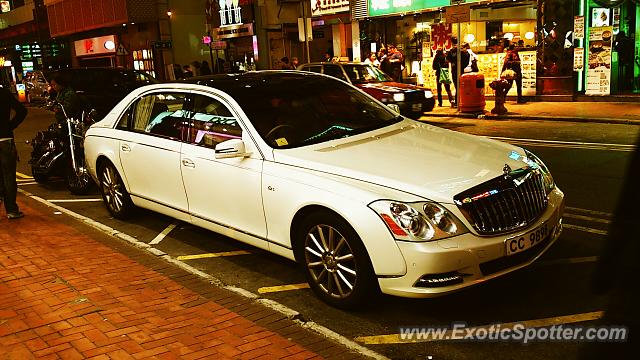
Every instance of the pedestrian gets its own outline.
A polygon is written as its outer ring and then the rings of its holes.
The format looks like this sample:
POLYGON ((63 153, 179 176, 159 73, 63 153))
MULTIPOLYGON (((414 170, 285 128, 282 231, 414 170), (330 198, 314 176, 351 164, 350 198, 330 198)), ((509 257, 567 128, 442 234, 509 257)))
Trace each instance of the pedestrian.
POLYGON ((51 80, 51 87, 57 93, 55 100, 60 106, 54 108, 55 116, 56 121, 60 124, 66 124, 62 128, 63 131, 67 131, 66 123, 67 117, 77 119, 80 117, 82 108, 80 99, 78 97, 75 91, 71 86, 68 78, 62 74, 59 74, 51 80))
MULTIPOLYGON (((457 62, 458 42, 457 38, 451 38, 452 47, 446 54, 446 59, 451 65, 452 82, 456 93, 456 105, 459 98, 458 92, 457 83, 459 79, 459 74, 457 66, 457 62)), ((465 51, 460 53, 461 66, 466 66, 469 61, 469 53, 465 51)))
POLYGON ((389 70, 390 70, 389 74, 396 82, 400 82, 402 79, 402 72, 404 68, 404 57, 403 53, 399 50, 397 48, 394 44, 390 44, 387 46, 388 52, 389 70))
POLYGON ((327 51, 324 55, 322 62, 331 62, 332 58, 332 54, 328 52, 327 51))
POLYGON ((289 63, 289 58, 286 56, 285 56, 280 59, 281 63, 281 70, 290 70, 291 68, 290 61, 289 63))
POLYGON ((292 57, 291 60, 291 68, 292 70, 296 70, 299 65, 299 61, 298 57, 292 57))
POLYGON ((515 80, 517 88, 517 103, 520 104, 526 103, 522 95, 522 78, 521 61, 519 56, 518 51, 513 43, 509 45, 507 53, 503 64, 502 71, 503 72, 506 70, 512 70, 515 74, 514 78, 508 79, 509 83, 509 90, 513 84, 514 80, 515 80))
POLYGON ((193 74, 193 76, 199 76, 201 75, 200 70, 201 66, 200 62, 196 60, 191 63, 191 67, 193 74))
POLYGON ((478 58, 476 54, 472 51, 470 46, 468 43, 464 43, 462 49, 462 50, 467 52, 469 56, 469 60, 467 64, 464 69, 464 73, 471 73, 471 72, 475 73, 479 72, 479 67, 478 69, 477 60, 478 58))
POLYGON ((380 61, 378 60, 375 52, 369 52, 369 54, 367 58, 365 59, 364 63, 366 64, 370 64, 376 67, 379 67, 380 65, 380 61))
POLYGON ((14 139, 13 130, 17 128, 22 122, 26 118, 27 110, 9 91, 0 86, 0 202, 4 203, 7 218, 11 220, 23 217, 24 215, 19 208, 16 201, 17 193, 16 170, 18 158, 14 139), (13 108, 15 115, 11 119, 11 111, 13 108))
POLYGON ((450 87, 451 81, 451 77, 449 71, 449 65, 446 59, 443 49, 439 47, 436 52, 433 62, 432 67, 436 72, 437 93, 438 103, 439 106, 442 107, 442 87, 444 87, 447 93, 450 104, 453 108, 455 106, 455 102, 453 99, 450 87))
POLYGON ((175 79, 181 79, 183 78, 183 74, 182 67, 180 64, 173 64, 173 68, 174 76, 175 79))
POLYGON ((194 76, 194 74, 189 65, 184 65, 183 68, 183 78, 189 78, 194 76))
POLYGON ((210 75, 212 72, 210 67, 207 61, 206 60, 201 62, 200 75, 210 75))

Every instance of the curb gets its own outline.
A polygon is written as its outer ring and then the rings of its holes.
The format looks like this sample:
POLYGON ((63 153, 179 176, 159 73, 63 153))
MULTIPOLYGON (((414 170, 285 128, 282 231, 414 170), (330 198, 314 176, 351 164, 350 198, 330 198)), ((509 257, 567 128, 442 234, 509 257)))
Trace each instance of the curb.
POLYGON ((637 120, 633 119, 605 118, 595 118, 573 117, 538 116, 518 115, 515 114, 511 115, 497 115, 482 113, 484 114, 476 113, 455 113, 451 114, 439 113, 425 113, 424 117, 445 117, 450 118, 452 117, 474 119, 495 120, 534 120, 553 121, 576 122, 608 123, 635 125, 640 125, 640 119, 637 120))

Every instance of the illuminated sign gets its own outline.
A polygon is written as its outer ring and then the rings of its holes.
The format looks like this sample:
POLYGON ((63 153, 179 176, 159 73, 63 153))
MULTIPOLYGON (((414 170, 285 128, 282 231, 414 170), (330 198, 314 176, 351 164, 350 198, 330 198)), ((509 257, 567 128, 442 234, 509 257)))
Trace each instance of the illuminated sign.
POLYGON ((317 0, 311 2, 311 8, 312 16, 317 16, 333 14, 341 12, 345 12, 349 11, 349 0, 317 0))
POLYGON ((84 56, 102 54, 111 54, 115 52, 115 43, 115 39, 114 35, 109 35, 107 36, 97 37, 80 40, 74 42, 74 45, 76 56, 84 56))
POLYGON ((218 0, 220 8, 219 12, 220 16, 221 27, 227 26, 238 25, 242 24, 241 12, 241 8, 239 5, 239 0, 218 0))
POLYGON ((0 12, 2 12, 2 13, 11 11, 11 6, 9 1, 0 1, 0 12))
POLYGON ((377 16, 393 14, 407 12, 418 11, 426 9, 441 7, 450 5, 450 0, 368 0, 369 4, 369 16, 377 16))

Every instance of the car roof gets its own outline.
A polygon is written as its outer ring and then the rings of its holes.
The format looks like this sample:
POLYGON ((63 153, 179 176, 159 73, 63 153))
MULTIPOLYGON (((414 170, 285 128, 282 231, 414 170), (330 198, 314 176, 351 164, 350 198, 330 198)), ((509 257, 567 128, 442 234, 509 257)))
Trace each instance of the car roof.
POLYGON ((221 74, 193 77, 185 79, 172 81, 169 83, 189 83, 207 86, 230 92, 238 91, 262 82, 275 82, 293 80, 304 80, 305 78, 318 77, 329 78, 326 76, 309 72, 290 70, 264 70, 262 71, 252 71, 243 73, 229 74, 221 74))
POLYGON ((300 66, 309 65, 347 65, 366 66, 371 66, 371 64, 360 62, 313 62, 309 63, 305 63, 300 65, 300 66))

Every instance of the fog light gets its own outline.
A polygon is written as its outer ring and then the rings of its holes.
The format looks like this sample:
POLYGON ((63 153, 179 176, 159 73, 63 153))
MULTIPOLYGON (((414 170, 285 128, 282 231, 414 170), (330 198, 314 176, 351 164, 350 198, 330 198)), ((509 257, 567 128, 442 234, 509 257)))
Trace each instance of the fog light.
POLYGON ((430 288, 443 287, 458 284, 463 282, 463 277, 461 273, 455 272, 447 272, 449 273, 434 274, 430 274, 422 276, 415 284, 416 287, 426 287, 430 288))

